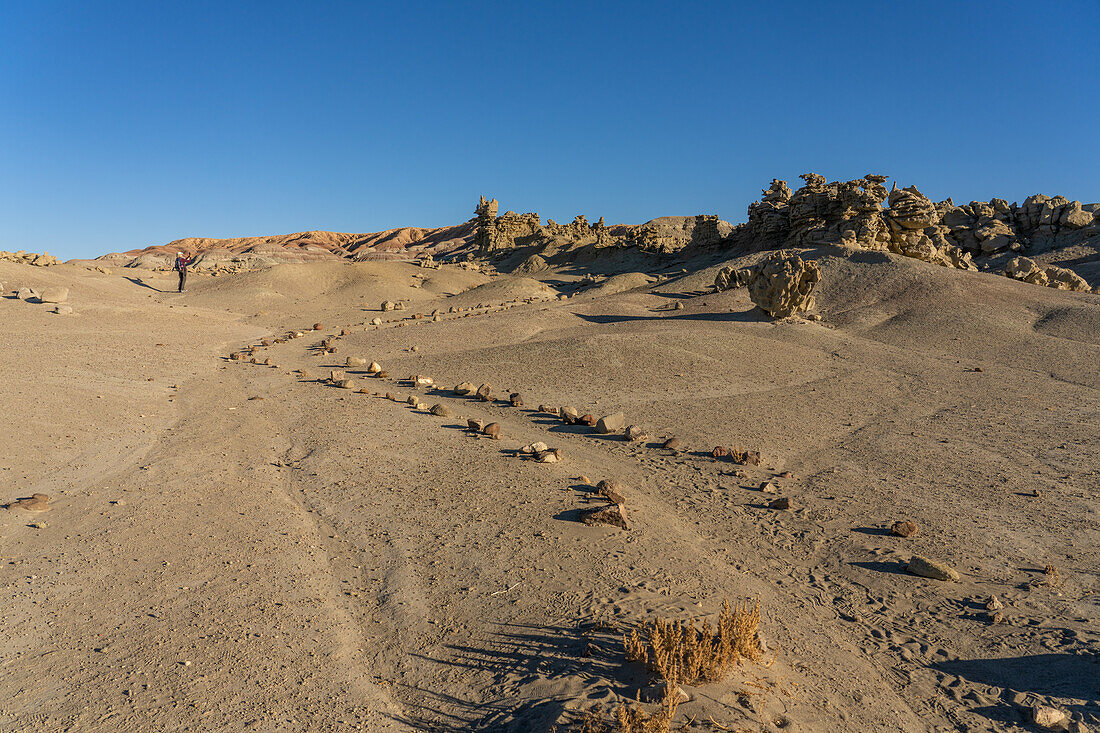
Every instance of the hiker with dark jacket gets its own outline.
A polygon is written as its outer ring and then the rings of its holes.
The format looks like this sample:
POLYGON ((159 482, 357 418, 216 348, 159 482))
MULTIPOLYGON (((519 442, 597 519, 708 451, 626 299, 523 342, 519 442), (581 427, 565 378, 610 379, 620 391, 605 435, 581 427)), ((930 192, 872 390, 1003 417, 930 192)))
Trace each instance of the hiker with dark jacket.
POLYGON ((189 258, 184 256, 183 252, 177 252, 174 269, 178 271, 179 275, 179 280, 178 293, 186 292, 185 288, 187 272, 187 268, 195 262, 196 258, 195 255, 189 258))

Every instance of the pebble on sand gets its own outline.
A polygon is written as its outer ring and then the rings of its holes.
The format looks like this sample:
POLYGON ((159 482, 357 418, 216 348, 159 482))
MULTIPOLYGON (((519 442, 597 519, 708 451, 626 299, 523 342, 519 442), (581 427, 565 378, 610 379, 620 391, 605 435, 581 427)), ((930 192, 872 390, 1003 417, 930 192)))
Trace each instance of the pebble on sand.
POLYGON ((618 432, 624 429, 625 425, 625 417, 623 413, 618 412, 603 417, 598 420, 596 424, 596 432, 603 434, 609 434, 618 432))
POLYGON ((20 498, 6 505, 7 509, 18 509, 24 511, 35 513, 50 511, 51 509, 49 495, 42 493, 35 493, 30 497, 20 498))
POLYGON ((629 530, 629 525, 624 507, 620 504, 613 504, 608 506, 589 509, 583 511, 580 517, 582 523, 587 525, 604 524, 618 527, 625 530, 629 530))
POLYGON ((626 500, 625 496, 626 490, 625 486, 620 482, 612 480, 601 480, 596 487, 597 494, 607 499, 614 504, 625 504, 626 500))
POLYGON ((919 527, 914 522, 907 520, 894 522, 890 530, 892 535, 900 537, 909 537, 918 533, 919 527))
POLYGON ((919 576, 944 581, 949 581, 956 582, 960 580, 959 573, 947 565, 921 556, 913 556, 905 568, 907 572, 919 576))

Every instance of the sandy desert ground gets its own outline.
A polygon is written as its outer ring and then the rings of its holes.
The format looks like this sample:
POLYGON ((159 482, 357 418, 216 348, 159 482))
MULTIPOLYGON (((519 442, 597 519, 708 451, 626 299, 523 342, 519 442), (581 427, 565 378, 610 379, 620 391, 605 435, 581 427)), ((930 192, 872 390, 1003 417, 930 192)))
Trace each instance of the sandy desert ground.
POLYGON ((23 731, 546 731, 597 705, 607 713, 653 681, 623 654, 623 633, 650 618, 714 617, 722 603, 759 599, 766 653, 720 682, 686 688, 673 728, 702 731, 1004 731, 1033 729, 1025 711, 1036 701, 1065 711, 1076 730, 1100 729, 1100 298, 884 254, 825 247, 808 253, 824 271, 814 320, 774 321, 753 307, 744 289, 707 293, 718 265, 699 262, 653 282, 628 274, 584 290, 573 271, 494 277, 449 266, 434 270, 396 262, 287 265, 218 278, 193 277, 188 294, 175 294, 171 273, 0 264, 0 279, 11 286, 67 286, 75 313, 66 317, 7 295, 0 300, 1 500, 49 494, 51 511, 0 510, 5 633, 0 638, 0 730, 23 731), (539 404, 576 407, 597 417, 621 411, 649 437, 633 443, 538 412, 539 404), (624 483, 630 530, 578 522, 603 478, 624 483), (386 379, 347 369, 367 394, 324 383, 351 356, 380 362, 386 379), (903 570, 915 554, 956 568, 959 583, 920 578, 903 570), (762 464, 742 466, 710 455, 718 444, 759 450, 762 464), (563 461, 543 465, 516 452, 536 440, 562 450, 563 461), (486 403, 452 392, 462 382, 492 383, 497 399, 486 403), (466 430, 468 417, 500 423, 499 441, 466 430), (403 381, 414 373, 433 377, 438 390, 415 389, 403 381), (259 348, 260 340, 294 330, 307 336, 259 348), (908 539, 888 531, 900 519, 920 526, 908 539), (386 393, 422 396, 424 408, 383 398, 386 393), (406 311, 380 312, 384 300, 408 299, 406 311), (227 359, 248 345, 261 364, 227 359), (336 354, 316 348, 334 337, 336 354))

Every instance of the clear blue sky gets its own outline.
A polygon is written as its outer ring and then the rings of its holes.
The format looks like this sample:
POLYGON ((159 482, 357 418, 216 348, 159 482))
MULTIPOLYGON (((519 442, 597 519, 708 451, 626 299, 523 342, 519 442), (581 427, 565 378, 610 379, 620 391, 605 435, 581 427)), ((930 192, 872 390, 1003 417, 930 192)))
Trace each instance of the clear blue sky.
POLYGON ((578 214, 637 224, 660 215, 714 213, 737 223, 768 181, 814 171, 836 180, 883 172, 936 198, 1021 200, 1035 191, 1100 202, 1100 2, 1074 2, 615 2, 196 2, 10 0, 0 4, 0 249, 46 250, 67 258, 155 245, 186 236, 238 236, 318 229, 365 232, 406 225, 435 226, 466 220, 481 193, 499 198, 502 210, 534 211, 563 222, 578 214))

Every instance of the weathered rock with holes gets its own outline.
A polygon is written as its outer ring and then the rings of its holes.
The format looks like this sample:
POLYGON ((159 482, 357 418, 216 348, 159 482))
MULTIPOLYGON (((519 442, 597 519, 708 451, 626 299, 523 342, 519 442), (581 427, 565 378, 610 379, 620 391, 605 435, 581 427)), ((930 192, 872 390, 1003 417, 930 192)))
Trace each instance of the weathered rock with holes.
POLYGON ((752 268, 739 268, 725 267, 720 270, 715 279, 714 286, 715 290, 719 292, 743 287, 747 286, 752 276, 753 271, 752 268))
POLYGON ((945 564, 920 556, 913 556, 905 568, 908 572, 919 576, 942 581, 953 581, 957 582, 960 578, 959 573, 949 566, 945 564))
POLYGON ((813 261, 804 261, 798 254, 777 252, 770 255, 756 268, 748 285, 750 298, 755 305, 775 318, 786 318, 796 313, 810 311, 815 305, 814 290, 821 277, 818 265, 813 261))

